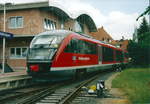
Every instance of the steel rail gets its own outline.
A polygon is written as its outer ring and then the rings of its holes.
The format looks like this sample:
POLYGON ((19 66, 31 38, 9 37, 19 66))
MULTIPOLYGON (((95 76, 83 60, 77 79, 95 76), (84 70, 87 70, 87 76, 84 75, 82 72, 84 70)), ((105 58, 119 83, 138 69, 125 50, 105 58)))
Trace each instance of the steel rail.
MULTIPOLYGON (((11 99, 22 96, 28 95, 33 93, 38 92, 45 89, 45 86, 44 88, 40 88, 29 91, 25 92, 21 92, 19 91, 19 92, 19 93, 15 95, 16 94, 10 95, 13 93, 18 92, 18 91, 10 91, 6 91, 6 93, 10 93, 10 94, 0 98, 0 102, 4 102, 9 99, 11 99)), ((21 89, 17 89, 19 90, 23 90, 21 89)), ((47 87, 46 86, 46 88, 47 88, 47 87)), ((5 93, 4 92, 4 94, 5 94, 5 93)))
POLYGON ((42 91, 40 91, 40 92, 28 97, 28 98, 25 99, 17 103, 18 104, 32 104, 38 100, 52 93, 53 93, 56 88, 61 86, 63 84, 59 85, 61 84, 56 84, 58 85, 55 85, 42 91))
POLYGON ((94 80, 98 77, 99 77, 99 74, 87 80, 82 83, 71 93, 66 97, 62 100, 64 101, 62 101, 58 104, 69 104, 76 95, 77 97, 77 95, 80 91, 81 88, 89 83, 94 80))

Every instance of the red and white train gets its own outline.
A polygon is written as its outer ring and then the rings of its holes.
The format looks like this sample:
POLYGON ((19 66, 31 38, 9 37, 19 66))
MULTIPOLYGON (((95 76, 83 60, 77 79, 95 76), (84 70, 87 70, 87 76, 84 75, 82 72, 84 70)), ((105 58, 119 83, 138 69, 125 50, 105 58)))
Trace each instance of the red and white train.
POLYGON ((86 73, 99 70, 106 70, 109 68, 119 68, 128 63, 127 51, 125 51, 119 48, 94 39, 86 35, 84 35, 64 30, 54 30, 52 31, 44 32, 34 37, 30 45, 27 56, 27 71, 29 75, 36 76, 47 76, 51 78, 57 78, 55 79, 64 78, 68 78, 81 73, 86 73))

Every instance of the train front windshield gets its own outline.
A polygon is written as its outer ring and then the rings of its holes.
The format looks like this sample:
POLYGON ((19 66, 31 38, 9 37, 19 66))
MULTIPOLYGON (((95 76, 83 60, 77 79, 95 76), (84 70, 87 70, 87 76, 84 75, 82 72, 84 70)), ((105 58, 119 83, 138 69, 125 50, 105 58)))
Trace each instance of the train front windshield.
POLYGON ((63 39, 64 37, 57 35, 42 35, 35 37, 31 43, 30 48, 28 52, 28 59, 32 60, 33 58, 33 60, 37 59, 42 61, 43 60, 51 60, 57 49, 60 43, 63 39))

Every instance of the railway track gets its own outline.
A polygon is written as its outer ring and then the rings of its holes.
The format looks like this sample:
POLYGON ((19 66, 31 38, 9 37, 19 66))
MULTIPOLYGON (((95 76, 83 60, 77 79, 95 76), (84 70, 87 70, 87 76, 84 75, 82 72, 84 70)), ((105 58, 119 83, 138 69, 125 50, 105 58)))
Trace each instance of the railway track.
POLYGON ((28 88, 17 90, 10 92, 5 92, 8 94, 2 94, 5 96, 0 96, 0 102, 3 104, 70 104, 75 104, 84 100, 84 102, 86 98, 92 97, 96 97, 96 95, 90 95, 86 92, 81 90, 82 87, 87 85, 94 80, 101 76, 105 75, 107 73, 103 72, 91 78, 82 80, 71 81, 71 80, 60 83, 47 84, 40 86, 42 85, 37 85, 40 87, 34 86, 36 87, 32 87, 32 86, 28 88))
POLYGON ((15 99, 23 97, 28 96, 34 93, 44 90, 46 88, 48 88, 43 85, 50 86, 52 85, 48 84, 43 84, 45 85, 39 84, 35 84, 37 85, 34 85, 26 87, 13 89, 5 90, 0 92, 0 102, 3 103, 7 103, 11 100, 15 100, 15 99))
POLYGON ((82 100, 87 98, 88 97, 96 97, 96 95, 90 95, 86 93, 81 90, 83 86, 85 86, 102 75, 103 74, 99 74, 89 79, 81 81, 75 82, 77 83, 73 82, 72 84, 68 83, 70 84, 65 84, 54 86, 50 88, 44 90, 31 96, 30 96, 27 98, 17 103, 18 104, 70 104, 74 103, 74 104, 82 100), (84 96, 81 96, 82 95, 84 96))

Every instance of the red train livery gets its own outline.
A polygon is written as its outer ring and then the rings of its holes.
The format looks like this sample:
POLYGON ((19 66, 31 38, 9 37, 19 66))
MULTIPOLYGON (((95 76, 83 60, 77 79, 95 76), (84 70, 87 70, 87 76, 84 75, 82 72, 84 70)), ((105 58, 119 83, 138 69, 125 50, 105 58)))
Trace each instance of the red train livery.
POLYGON ((90 36, 72 32, 71 31, 61 30, 54 30, 52 31, 44 32, 34 37, 30 45, 27 56, 27 71, 29 75, 36 76, 46 76, 46 75, 51 78, 57 78, 55 79, 64 78, 68 78, 75 75, 82 73, 85 73, 100 70, 106 70, 109 68, 122 68, 123 66, 124 65, 128 63, 127 51, 125 51, 119 48, 94 39, 90 36))

